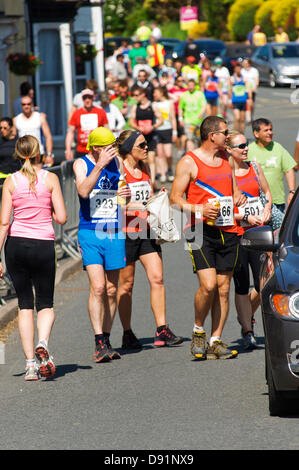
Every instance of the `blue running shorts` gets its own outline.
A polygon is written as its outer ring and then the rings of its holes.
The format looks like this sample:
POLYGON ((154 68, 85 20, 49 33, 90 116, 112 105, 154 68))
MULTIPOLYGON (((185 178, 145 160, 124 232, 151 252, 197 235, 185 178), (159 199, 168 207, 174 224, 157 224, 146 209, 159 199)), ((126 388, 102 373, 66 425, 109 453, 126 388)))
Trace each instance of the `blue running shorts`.
POLYGON ((89 265, 102 265, 105 270, 114 270, 124 268, 126 265, 125 238, 124 233, 121 231, 117 233, 106 231, 108 232, 84 229, 78 231, 78 240, 82 256, 83 264, 83 268, 89 265))

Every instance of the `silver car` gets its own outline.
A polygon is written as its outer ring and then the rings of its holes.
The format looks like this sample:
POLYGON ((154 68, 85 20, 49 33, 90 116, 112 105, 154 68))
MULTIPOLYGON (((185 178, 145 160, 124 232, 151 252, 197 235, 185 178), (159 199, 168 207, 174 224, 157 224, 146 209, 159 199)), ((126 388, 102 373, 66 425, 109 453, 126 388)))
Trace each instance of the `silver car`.
POLYGON ((258 69, 260 76, 260 82, 268 83, 270 87, 274 87, 278 85, 292 85, 294 86, 299 85, 299 43, 291 42, 286 43, 269 43, 263 46, 260 46, 254 53, 252 57, 252 65, 258 69))

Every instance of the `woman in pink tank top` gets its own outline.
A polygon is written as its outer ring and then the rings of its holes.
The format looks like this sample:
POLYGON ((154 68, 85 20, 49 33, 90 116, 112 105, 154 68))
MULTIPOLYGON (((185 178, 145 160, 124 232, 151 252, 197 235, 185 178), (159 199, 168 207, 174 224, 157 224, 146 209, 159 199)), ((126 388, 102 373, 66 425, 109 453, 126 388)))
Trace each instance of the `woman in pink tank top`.
MULTIPOLYGON (((65 224, 67 217, 63 197, 58 177, 54 174, 41 169, 40 158, 40 149, 38 141, 34 136, 26 135, 17 140, 15 150, 15 157, 20 160, 23 165, 22 169, 7 178, 4 184, 2 194, 0 233, 0 252, 5 242, 5 257, 7 270, 12 280, 17 294, 19 307, 18 322, 21 341, 26 361, 25 380, 38 380, 40 376, 51 377, 55 374, 55 365, 52 357, 49 352, 48 347, 51 331, 55 318, 53 307, 53 303, 55 276, 55 236, 52 221, 52 217, 58 224, 65 224), (37 311, 38 344, 34 349, 34 303, 37 311), (33 286, 35 291, 35 301, 34 299, 33 286), (10 221, 13 213, 12 223, 10 221)), ((3 267, 0 261, 0 277, 3 277, 3 267)))

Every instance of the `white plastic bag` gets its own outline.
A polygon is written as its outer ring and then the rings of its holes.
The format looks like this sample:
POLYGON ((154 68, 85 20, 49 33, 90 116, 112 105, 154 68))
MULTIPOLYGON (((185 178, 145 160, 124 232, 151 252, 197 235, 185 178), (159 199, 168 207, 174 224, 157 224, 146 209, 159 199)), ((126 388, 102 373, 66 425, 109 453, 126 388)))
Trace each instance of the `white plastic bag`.
POLYGON ((148 213, 147 221, 151 229, 155 235, 156 243, 161 244, 168 242, 175 242, 180 240, 180 234, 174 221, 173 217, 173 213, 169 203, 168 193, 166 191, 162 191, 155 195, 149 199, 146 205, 146 209, 148 213))

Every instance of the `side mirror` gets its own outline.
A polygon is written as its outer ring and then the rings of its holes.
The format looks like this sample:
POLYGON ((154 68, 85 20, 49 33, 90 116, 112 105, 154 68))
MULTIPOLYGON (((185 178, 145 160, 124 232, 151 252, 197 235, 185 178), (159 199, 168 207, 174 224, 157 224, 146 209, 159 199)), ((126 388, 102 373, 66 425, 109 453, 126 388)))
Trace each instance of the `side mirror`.
POLYGON ((274 252, 278 250, 279 244, 274 243, 274 234, 270 226, 261 226, 247 230, 243 235, 240 242, 241 246, 247 249, 260 251, 265 252, 274 252))

